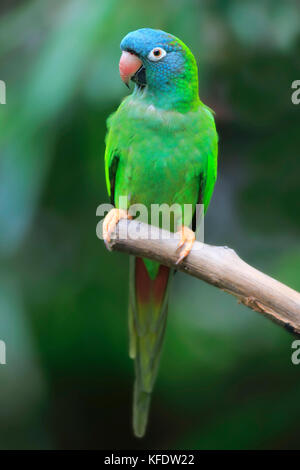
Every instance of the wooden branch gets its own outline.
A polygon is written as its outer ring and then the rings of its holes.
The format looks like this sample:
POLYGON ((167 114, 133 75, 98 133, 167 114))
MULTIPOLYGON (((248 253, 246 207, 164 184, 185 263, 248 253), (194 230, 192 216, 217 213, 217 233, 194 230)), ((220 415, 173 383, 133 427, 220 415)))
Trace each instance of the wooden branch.
POLYGON ((133 220, 129 221, 122 219, 118 224, 108 247, 111 250, 116 250, 156 260, 163 264, 198 278, 221 289, 237 297, 238 301, 283 326, 293 333, 300 334, 300 293, 252 267, 245 262, 231 249, 227 247, 212 246, 204 243, 195 242, 192 250, 186 259, 179 266, 175 265, 178 255, 177 245, 178 239, 168 232, 133 220), (148 234, 151 229, 151 238, 148 234))

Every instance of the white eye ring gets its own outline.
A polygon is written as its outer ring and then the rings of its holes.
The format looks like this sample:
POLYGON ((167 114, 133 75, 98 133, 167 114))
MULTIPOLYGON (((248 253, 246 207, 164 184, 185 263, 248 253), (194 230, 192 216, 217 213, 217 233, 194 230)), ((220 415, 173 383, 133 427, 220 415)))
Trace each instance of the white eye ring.
POLYGON ((155 47, 149 52, 148 57, 149 60, 156 62, 160 60, 164 57, 166 56, 166 52, 163 48, 159 47, 155 47))

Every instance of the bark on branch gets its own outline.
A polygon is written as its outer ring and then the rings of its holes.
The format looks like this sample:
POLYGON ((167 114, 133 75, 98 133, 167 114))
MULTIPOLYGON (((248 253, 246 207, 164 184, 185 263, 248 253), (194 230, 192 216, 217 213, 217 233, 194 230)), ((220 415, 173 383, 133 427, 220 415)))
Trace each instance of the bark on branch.
POLYGON ((175 265, 178 255, 177 245, 178 239, 168 232, 136 221, 123 219, 119 222, 108 247, 112 250, 116 250, 152 259, 198 278, 221 289, 235 296, 239 302, 260 313, 296 334, 300 334, 300 293, 252 267, 245 262, 231 249, 227 247, 212 246, 204 243, 195 242, 192 250, 188 256, 179 266, 175 265), (151 236, 148 235, 151 229, 151 236))

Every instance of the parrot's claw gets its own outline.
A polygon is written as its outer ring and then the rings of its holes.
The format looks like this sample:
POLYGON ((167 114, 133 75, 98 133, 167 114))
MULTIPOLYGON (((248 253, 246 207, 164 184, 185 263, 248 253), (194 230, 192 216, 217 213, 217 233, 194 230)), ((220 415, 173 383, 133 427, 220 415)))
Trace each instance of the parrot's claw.
POLYGON ((192 248, 193 244, 195 240, 195 234, 190 228, 186 226, 182 226, 179 232, 181 237, 181 239, 177 246, 178 249, 183 247, 185 244, 185 247, 180 251, 180 255, 178 259, 175 264, 177 265, 181 263, 184 258, 189 254, 192 248))
POLYGON ((111 235, 114 231, 116 227, 116 226, 121 219, 132 219, 132 217, 126 210, 114 208, 110 210, 104 219, 103 224, 103 238, 106 246, 109 250, 109 244, 111 239, 111 235))

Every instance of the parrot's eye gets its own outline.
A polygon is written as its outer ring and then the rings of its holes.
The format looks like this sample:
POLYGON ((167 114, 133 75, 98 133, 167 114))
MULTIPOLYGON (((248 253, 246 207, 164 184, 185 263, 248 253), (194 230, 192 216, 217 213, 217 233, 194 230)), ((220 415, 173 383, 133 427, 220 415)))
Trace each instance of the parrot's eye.
POLYGON ((158 61, 164 57, 166 55, 166 51, 164 49, 160 47, 155 47, 157 48, 152 49, 148 55, 148 59, 152 61, 158 61))

